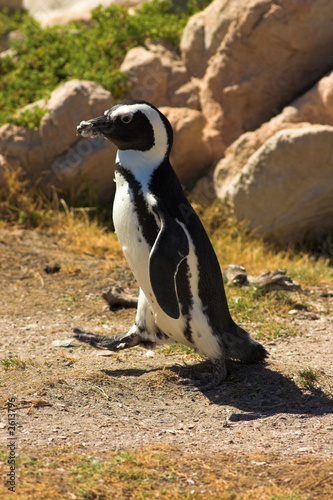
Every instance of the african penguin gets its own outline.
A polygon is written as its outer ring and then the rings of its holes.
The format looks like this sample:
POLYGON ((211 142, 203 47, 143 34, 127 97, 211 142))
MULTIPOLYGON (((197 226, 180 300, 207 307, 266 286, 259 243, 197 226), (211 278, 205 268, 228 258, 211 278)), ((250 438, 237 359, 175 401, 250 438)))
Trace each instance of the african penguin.
POLYGON ((117 146, 118 150, 115 167, 116 192, 113 210, 114 227, 125 256, 140 287, 137 312, 134 324, 127 333, 108 336, 97 335, 75 330, 75 337, 98 348, 112 350, 117 350, 141 344, 147 347, 157 344, 183 344, 191 347, 212 361, 212 371, 195 384, 203 389, 212 388, 227 376, 225 359, 234 359, 247 363, 262 362, 267 355, 267 351, 244 330, 235 324, 229 312, 220 267, 214 250, 199 218, 187 199, 169 160, 173 139, 172 127, 167 119, 156 107, 145 101, 131 100, 114 106, 102 116, 81 122, 76 132, 83 136, 104 136, 117 146))

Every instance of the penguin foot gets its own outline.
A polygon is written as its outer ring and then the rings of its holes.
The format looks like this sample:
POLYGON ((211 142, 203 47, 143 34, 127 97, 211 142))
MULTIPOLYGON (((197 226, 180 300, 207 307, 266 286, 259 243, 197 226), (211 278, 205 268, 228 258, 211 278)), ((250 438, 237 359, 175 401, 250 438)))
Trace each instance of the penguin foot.
POLYGON ((199 376, 195 376, 192 378, 180 378, 179 380, 182 384, 186 386, 185 390, 189 392, 197 392, 204 388, 205 391, 205 388, 209 389, 211 384, 212 374, 206 373, 202 373, 200 377, 199 376))
POLYGON ((213 389, 217 387, 224 378, 216 377, 210 373, 204 373, 202 378, 196 377, 192 379, 180 379, 181 382, 187 386, 185 390, 190 391, 188 392, 204 391, 213 389))
POLYGON ((89 332, 85 332, 77 328, 73 330, 74 334, 73 337, 78 340, 82 342, 86 343, 96 348, 101 349, 113 351, 118 351, 122 349, 129 348, 140 344, 143 340, 139 334, 133 333, 117 334, 109 336, 100 335, 89 332))
POLYGON ((212 372, 206 372, 196 375, 193 379, 185 378, 180 379, 180 382, 188 386, 186 390, 193 391, 203 391, 213 389, 221 383, 227 376, 227 372, 224 361, 223 359, 219 359, 215 360, 212 360, 213 367, 212 372))

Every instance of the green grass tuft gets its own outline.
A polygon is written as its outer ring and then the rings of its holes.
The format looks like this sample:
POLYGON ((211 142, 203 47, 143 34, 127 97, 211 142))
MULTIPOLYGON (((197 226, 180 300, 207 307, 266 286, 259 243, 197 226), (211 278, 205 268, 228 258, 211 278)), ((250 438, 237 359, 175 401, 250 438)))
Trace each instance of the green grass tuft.
POLYGON ((298 373, 300 378, 300 382, 301 386, 307 389, 312 389, 314 388, 314 384, 319 378, 319 373, 315 370, 311 368, 306 368, 308 369, 300 370, 298 373))
POLYGON ((0 359, 0 363, 2 367, 6 370, 10 369, 11 368, 15 368, 17 367, 19 363, 17 358, 15 358, 8 356, 10 357, 5 357, 0 359))
POLYGON ((31 360, 23 359, 23 358, 16 356, 7 356, 3 358, 0 358, 0 364, 3 368, 4 370, 19 369, 24 369, 29 365, 33 365, 35 361, 31 360))
POLYGON ((299 303, 299 295, 296 293, 292 293, 284 291, 278 291, 264 292, 251 287, 245 288, 236 288, 227 286, 226 291, 229 306, 232 316, 238 324, 242 325, 247 330, 246 324, 251 323, 254 336, 258 339, 273 340, 279 337, 286 336, 293 336, 299 333, 296 327, 289 320, 287 315, 289 310, 299 303))

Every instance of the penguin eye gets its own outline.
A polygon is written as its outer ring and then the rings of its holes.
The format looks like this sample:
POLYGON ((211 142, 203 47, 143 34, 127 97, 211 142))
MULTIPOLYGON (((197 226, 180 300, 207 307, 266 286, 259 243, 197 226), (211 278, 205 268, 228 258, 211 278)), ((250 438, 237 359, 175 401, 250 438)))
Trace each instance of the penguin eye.
POLYGON ((121 121, 125 124, 127 124, 131 122, 133 115, 129 114, 125 114, 121 116, 121 121))

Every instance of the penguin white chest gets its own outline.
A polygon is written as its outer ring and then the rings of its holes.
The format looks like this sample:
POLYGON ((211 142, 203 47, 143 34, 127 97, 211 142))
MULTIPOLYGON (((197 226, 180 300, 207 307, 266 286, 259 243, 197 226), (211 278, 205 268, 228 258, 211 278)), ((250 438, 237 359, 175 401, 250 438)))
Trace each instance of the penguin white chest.
MULTIPOLYGON (((134 274, 140 286, 146 293, 150 291, 149 272, 149 256, 151 247, 145 238, 138 211, 138 206, 135 193, 121 173, 115 172, 116 182, 116 192, 113 209, 113 219, 116 233, 126 259, 134 274)), ((141 190, 140 195, 144 196, 141 190)), ((146 207, 147 212, 149 207, 146 207)))

